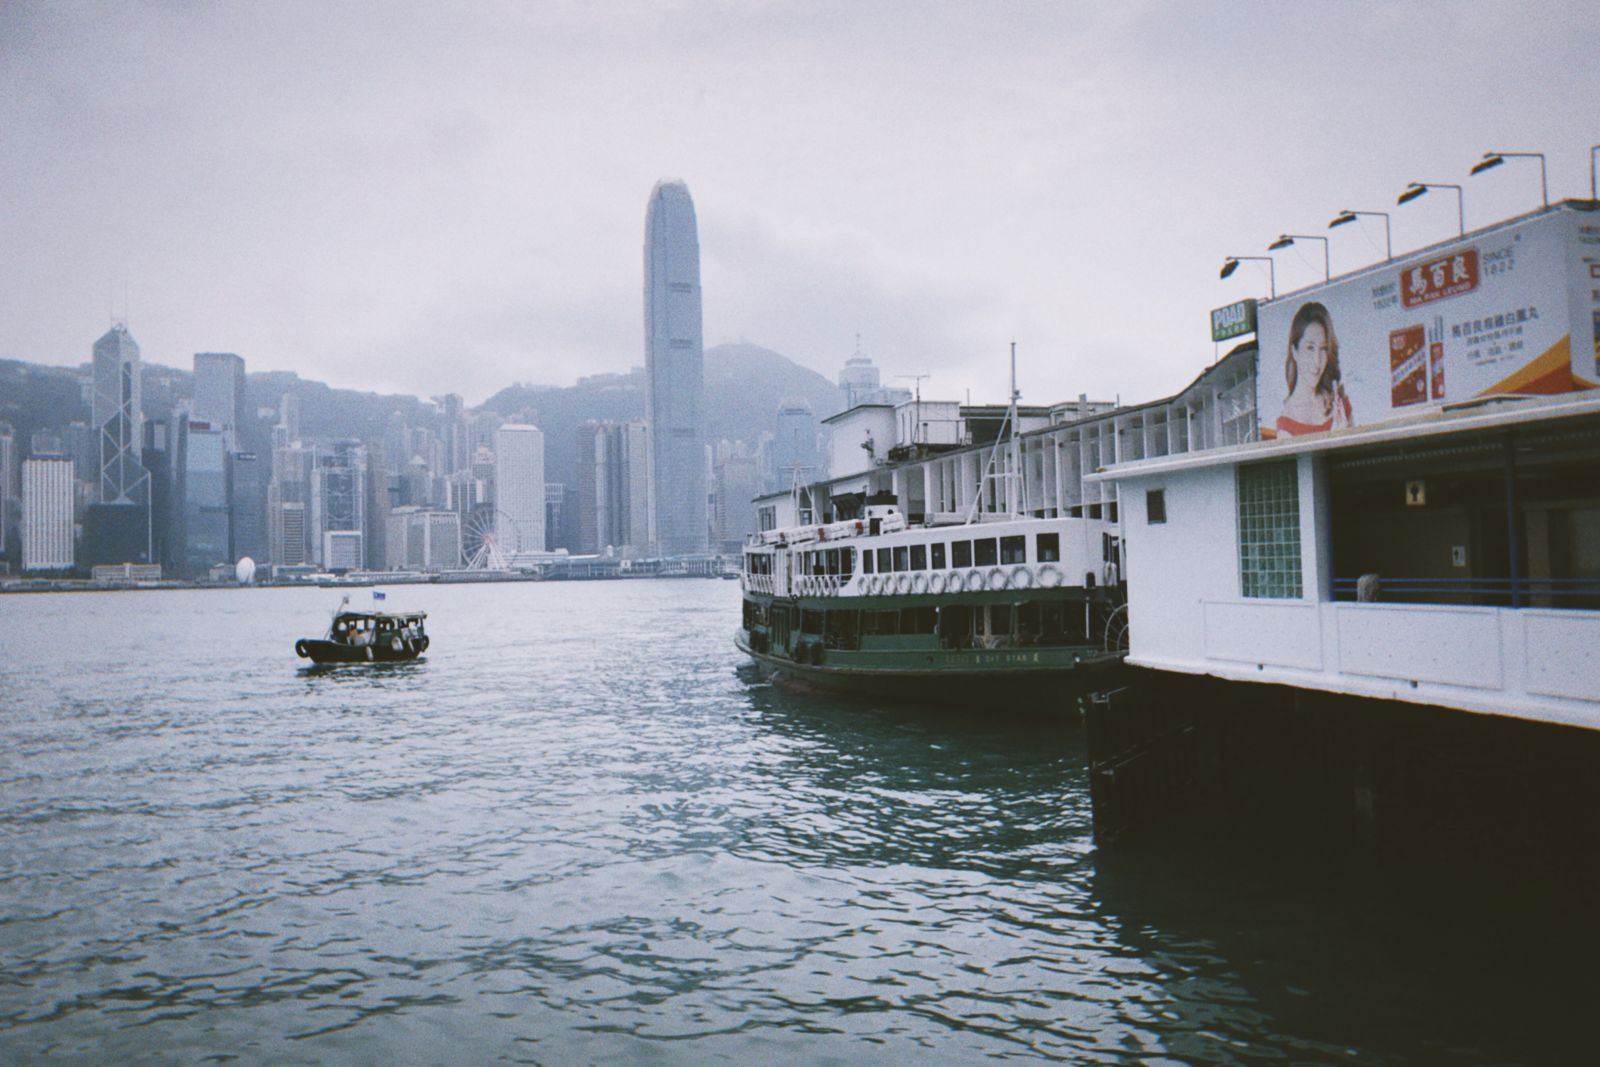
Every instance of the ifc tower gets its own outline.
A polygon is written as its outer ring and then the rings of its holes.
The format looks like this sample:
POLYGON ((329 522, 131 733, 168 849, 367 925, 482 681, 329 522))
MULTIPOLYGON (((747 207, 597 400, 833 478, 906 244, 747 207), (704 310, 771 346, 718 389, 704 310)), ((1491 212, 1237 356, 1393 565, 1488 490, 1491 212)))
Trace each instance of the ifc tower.
POLYGON ((647 402, 655 491, 656 538, 662 556, 705 554, 708 550, 707 486, 701 415, 703 387, 703 350, 699 250, 694 206, 684 181, 665 178, 657 183, 650 196, 645 223, 644 282, 647 402))

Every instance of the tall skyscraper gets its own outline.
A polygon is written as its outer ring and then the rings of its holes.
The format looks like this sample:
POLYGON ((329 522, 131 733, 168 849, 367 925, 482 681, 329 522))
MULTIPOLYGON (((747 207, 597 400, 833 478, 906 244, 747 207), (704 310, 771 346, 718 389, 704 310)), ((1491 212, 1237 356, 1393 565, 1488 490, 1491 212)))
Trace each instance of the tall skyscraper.
POLYGON ((75 564, 73 534, 74 466, 70 458, 46 456, 29 459, 22 464, 22 567, 24 571, 70 570, 75 564))
POLYGON ((224 433, 230 451, 240 450, 239 436, 245 426, 248 410, 245 362, 240 356, 230 353, 196 353, 194 357, 194 401, 191 414, 194 420, 206 422, 224 433))
POLYGON ((92 429, 96 443, 96 501, 86 517, 84 557, 88 565, 123 562, 151 562, 152 544, 149 477, 141 462, 143 432, 140 349, 124 325, 117 324, 93 345, 93 375, 91 401, 92 429))
POLYGON ((231 538, 231 495, 232 457, 227 447, 228 433, 220 426, 192 418, 180 426, 178 491, 179 505, 179 566, 183 572, 192 576, 205 576, 213 565, 233 562, 231 538))
POLYGON ((652 441, 657 539, 663 555, 704 554, 708 548, 707 493, 701 417, 703 386, 702 310, 697 227, 693 203, 685 184, 679 180, 661 180, 652 191, 646 218, 644 291, 648 422, 652 441))
POLYGON ((330 569, 356 569, 365 565, 362 549, 366 525, 366 485, 367 465, 364 447, 356 440, 336 443, 330 454, 316 456, 311 487, 313 544, 319 553, 317 562, 330 569), (330 552, 336 545, 337 555, 330 558, 330 552))
POLYGON ((655 540, 652 523, 649 432, 643 422, 626 423, 590 422, 579 427, 575 505, 576 550, 583 553, 601 552, 608 546, 638 554, 650 553, 655 540))
POLYGON ((790 489, 798 479, 802 484, 819 479, 822 475, 820 452, 818 445, 818 425, 809 402, 802 397, 794 397, 783 400, 776 415, 776 432, 771 446, 775 484, 768 486, 769 491, 780 491, 790 489))
POLYGON ((12 502, 18 493, 16 476, 17 464, 16 433, 9 423, 0 422, 0 558, 8 555, 10 546, 9 535, 12 502))
POLYGON ((495 471, 496 543, 505 554, 545 551, 544 456, 543 433, 532 425, 508 424, 500 427, 495 434, 495 471))
POLYGON ((264 457, 258 453, 240 451, 231 454, 232 476, 230 491, 230 510, 232 523, 231 556, 233 562, 247 556, 260 565, 269 561, 269 542, 267 524, 267 482, 270 471, 264 457))

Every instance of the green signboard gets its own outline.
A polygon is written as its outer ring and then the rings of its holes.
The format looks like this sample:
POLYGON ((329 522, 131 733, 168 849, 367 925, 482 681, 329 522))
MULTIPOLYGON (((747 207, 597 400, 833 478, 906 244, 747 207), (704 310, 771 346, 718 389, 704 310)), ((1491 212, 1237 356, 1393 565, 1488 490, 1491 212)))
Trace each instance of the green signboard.
POLYGON ((1246 299, 1211 311, 1211 332, 1213 341, 1218 342, 1256 332, 1257 301, 1253 299, 1246 299))

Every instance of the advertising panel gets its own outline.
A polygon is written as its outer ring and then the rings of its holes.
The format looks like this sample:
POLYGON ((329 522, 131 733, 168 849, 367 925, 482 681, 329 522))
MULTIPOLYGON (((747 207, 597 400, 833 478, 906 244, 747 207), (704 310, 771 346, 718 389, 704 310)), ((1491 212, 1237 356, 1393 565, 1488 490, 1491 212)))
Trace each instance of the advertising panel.
POLYGON ((1218 342, 1253 333, 1256 329, 1257 303, 1256 299, 1246 299, 1211 311, 1212 341, 1218 342))
POLYGON ((1437 405, 1502 394, 1554 394, 1595 387, 1600 381, 1600 219, 1567 209, 1508 225, 1358 276, 1260 307, 1257 400, 1263 440, 1383 422, 1437 405))

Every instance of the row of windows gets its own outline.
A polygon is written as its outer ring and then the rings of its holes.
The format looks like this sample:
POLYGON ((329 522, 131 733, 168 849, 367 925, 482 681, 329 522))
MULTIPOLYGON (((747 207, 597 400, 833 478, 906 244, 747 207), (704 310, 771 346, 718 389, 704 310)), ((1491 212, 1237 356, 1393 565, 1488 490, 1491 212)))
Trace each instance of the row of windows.
MULTIPOLYGON (((863 553, 863 573, 887 573, 1018 564, 1027 562, 1027 538, 1024 534, 1014 536, 885 547, 863 553)), ((1035 562, 1060 562, 1059 533, 1038 533, 1035 538, 1035 562)))

